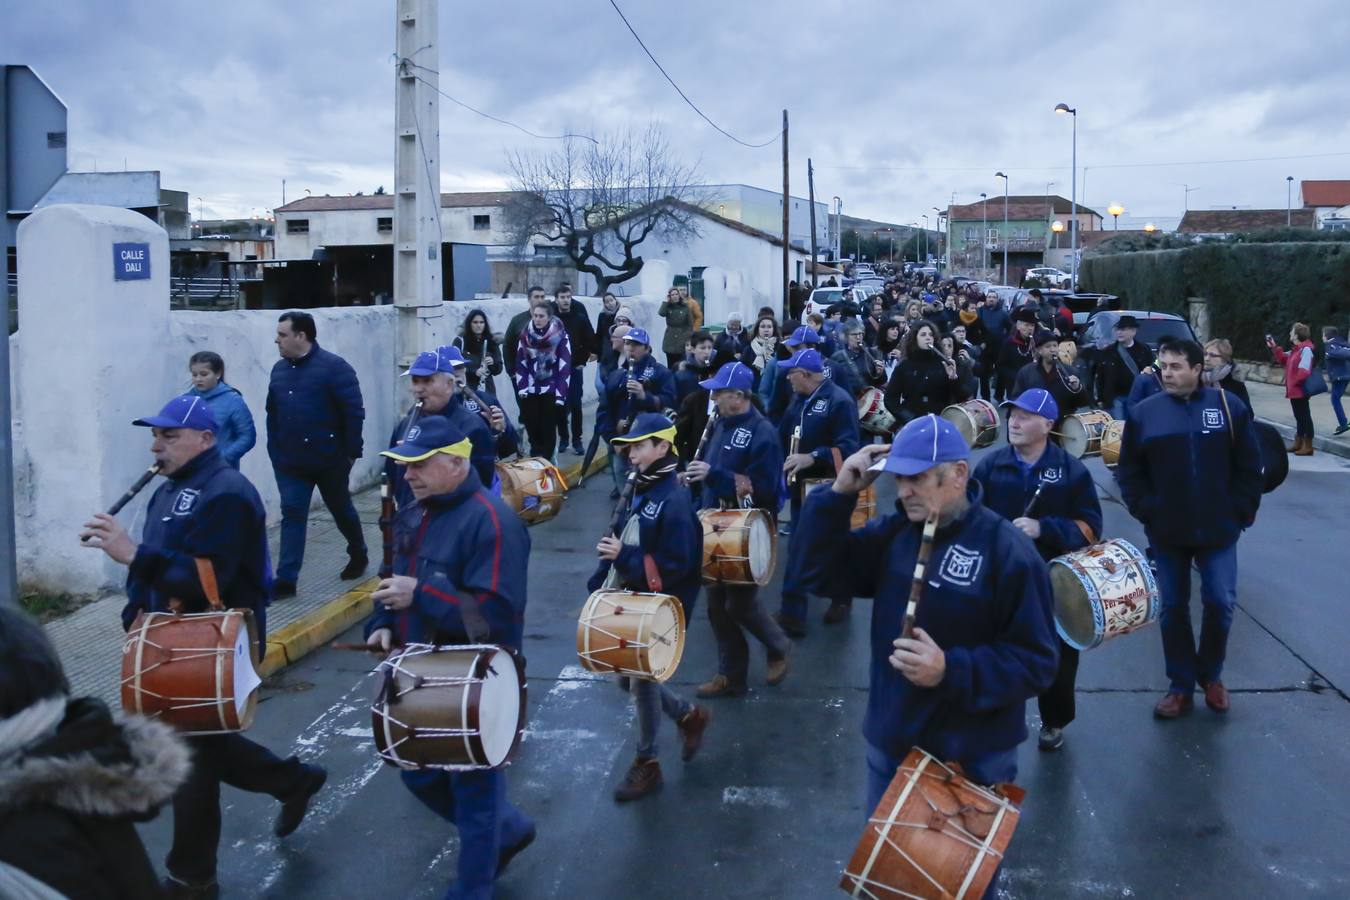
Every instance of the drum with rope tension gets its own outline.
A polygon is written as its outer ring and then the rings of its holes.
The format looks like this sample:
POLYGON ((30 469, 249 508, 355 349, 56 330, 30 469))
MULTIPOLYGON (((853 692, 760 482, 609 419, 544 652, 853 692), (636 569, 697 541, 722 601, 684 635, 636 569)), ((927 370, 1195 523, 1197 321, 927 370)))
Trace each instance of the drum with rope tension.
POLYGON ((710 583, 765 586, 772 579, 776 558, 776 531, 771 517, 763 509, 706 509, 699 512, 698 517, 703 529, 703 582, 710 583))

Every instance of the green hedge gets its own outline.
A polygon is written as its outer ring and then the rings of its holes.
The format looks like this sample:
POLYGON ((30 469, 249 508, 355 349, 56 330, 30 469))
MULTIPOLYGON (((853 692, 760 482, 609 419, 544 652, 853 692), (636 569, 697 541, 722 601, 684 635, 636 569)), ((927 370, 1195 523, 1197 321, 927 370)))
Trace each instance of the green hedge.
POLYGON ((1199 244, 1185 249, 1093 255, 1083 258, 1080 274, 1081 290, 1117 294, 1127 307, 1187 315, 1187 298, 1198 297, 1209 299, 1213 336, 1231 339, 1238 358, 1265 359, 1264 334, 1273 333, 1283 345, 1291 323, 1299 321, 1312 325, 1315 337, 1322 325, 1336 325, 1345 333, 1350 325, 1350 242, 1251 243, 1234 241, 1199 244))

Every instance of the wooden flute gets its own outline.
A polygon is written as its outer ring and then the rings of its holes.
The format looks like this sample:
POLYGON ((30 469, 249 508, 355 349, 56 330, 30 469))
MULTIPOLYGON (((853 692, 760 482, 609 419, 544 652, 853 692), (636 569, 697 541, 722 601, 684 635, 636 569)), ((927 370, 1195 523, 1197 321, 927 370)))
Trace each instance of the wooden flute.
MULTIPOLYGON (((156 461, 138 478, 122 496, 109 507, 106 515, 115 516, 161 471, 163 464, 156 461)), ((81 542, 87 543, 90 537, 84 537, 81 542)))
POLYGON ((925 587, 926 571, 931 554, 938 521, 938 511, 933 511, 929 515, 924 525, 920 546, 916 558, 915 569, 907 604, 901 638, 911 638, 920 601, 925 587))

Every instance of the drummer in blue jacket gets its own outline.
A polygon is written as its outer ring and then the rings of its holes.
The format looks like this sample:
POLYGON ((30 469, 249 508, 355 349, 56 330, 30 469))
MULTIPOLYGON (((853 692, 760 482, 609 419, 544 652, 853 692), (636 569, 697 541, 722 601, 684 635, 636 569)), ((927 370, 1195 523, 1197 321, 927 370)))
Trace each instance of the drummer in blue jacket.
MULTIPOLYGON (((835 473, 835 450, 841 460, 852 454, 861 444, 856 404, 851 396, 825 375, 823 362, 818 350, 807 348, 799 351, 783 363, 795 398, 779 424, 780 443, 785 455, 783 469, 791 495, 792 530, 778 622, 793 637, 805 637, 805 620, 807 612, 807 593, 798 576, 801 553, 796 542, 805 478, 831 478, 835 473), (799 429, 800 434, 794 449, 792 436, 799 429)), ((825 624, 839 623, 847 618, 853 597, 844 590, 829 593, 831 603, 824 616, 825 624)))
MULTIPOLYGON (((400 509, 395 526, 395 575, 382 581, 372 596, 375 612, 365 627, 369 645, 387 651, 396 643, 495 644, 519 651, 522 643, 530 539, 522 521, 499 499, 485 490, 471 467, 472 444, 465 434, 443 416, 433 414, 421 420, 399 446, 381 453, 404 469, 406 483, 415 501, 400 509)), ((401 772, 402 780, 420 801, 459 829, 458 880, 447 897, 481 900, 492 898, 494 881, 510 860, 535 839, 535 823, 507 801, 505 773, 502 769, 455 772, 429 769, 401 772)))
MULTIPOLYGON (((687 463, 686 480, 701 487, 696 496, 700 510, 756 508, 765 512, 772 530, 780 504, 778 488, 781 476, 782 455, 775 429, 751 401, 755 370, 738 361, 723 364, 714 377, 699 384, 712 394, 718 417, 709 434, 702 458, 687 463)), ((791 642, 780 626, 765 612, 758 600, 756 584, 708 584, 709 620, 718 644, 718 673, 698 688, 700 698, 744 694, 747 683, 749 655, 746 631, 764 644, 768 655, 766 683, 775 687, 787 674, 791 642)))
MULTIPOLYGON (((678 479, 678 457, 674 449, 675 427, 663 414, 651 412, 638 415, 624 435, 614 438, 615 451, 626 454, 634 489, 618 533, 622 536, 628 519, 638 517, 637 545, 623 543, 618 536, 605 534, 596 546, 601 562, 588 583, 588 591, 600 590, 611 568, 617 569, 622 589, 672 595, 682 604, 686 624, 691 622, 702 574, 702 529, 694 511, 690 490, 678 479)), ((676 722, 682 738, 682 760, 690 761, 698 750, 711 717, 708 709, 677 696, 665 683, 625 677, 637 711, 638 740, 636 758, 614 796, 619 802, 635 800, 661 789, 663 780, 657 756, 657 732, 662 712, 676 722)))
POLYGON ((801 541, 807 585, 822 591, 840 583, 853 596, 872 596, 870 684, 863 731, 867 740, 867 808, 871 813, 909 750, 916 745, 941 760, 958 762, 972 781, 987 785, 1015 779, 1017 746, 1026 738, 1025 702, 1050 686, 1057 666, 1050 583, 1046 566, 1029 537, 981 503, 978 483, 969 481, 968 446, 953 425, 931 414, 907 423, 890 447, 869 444, 848 459, 830 489, 811 493, 802 512, 801 541), (848 520, 858 493, 883 471, 897 477, 897 511, 852 532, 848 520), (935 511, 939 520, 912 639, 900 638, 925 520, 935 511))
MULTIPOLYGON (((1100 538, 1103 516, 1094 481, 1083 463, 1047 439, 1059 413, 1053 397, 1043 389, 1030 389, 1004 404, 1008 415, 1008 444, 983 456, 973 476, 983 489, 984 504, 1032 539, 1043 560, 1084 548, 1100 538)), ((1045 751, 1057 751, 1064 743, 1063 729, 1075 718, 1075 681, 1080 653, 1059 638, 1059 668, 1053 685, 1037 699, 1042 723, 1038 746, 1045 751)))

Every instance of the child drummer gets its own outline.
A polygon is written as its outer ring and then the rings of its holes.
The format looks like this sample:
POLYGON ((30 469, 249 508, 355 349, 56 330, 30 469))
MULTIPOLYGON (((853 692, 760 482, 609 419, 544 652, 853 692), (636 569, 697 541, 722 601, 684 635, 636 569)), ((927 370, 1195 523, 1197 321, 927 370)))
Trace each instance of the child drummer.
MULTIPOLYGON (((638 544, 625 546, 614 534, 602 537, 596 548, 601 562, 587 585, 591 592, 600 589, 612 567, 617 570, 622 589, 672 595, 681 602, 686 623, 691 621, 702 573, 702 530, 694 512, 690 491, 677 479, 678 457, 673 446, 675 427, 661 413, 643 413, 635 419, 626 434, 613 439, 614 451, 625 454, 630 468, 630 488, 626 488, 620 503, 625 506, 617 534, 629 517, 638 516, 638 544)), ((646 679, 621 679, 632 693, 637 713, 638 735, 636 758, 614 795, 619 802, 635 800, 661 789, 663 780, 657 757, 657 734, 661 712, 676 721, 682 740, 682 760, 690 761, 699 749, 711 715, 706 708, 683 699, 666 686, 646 679)))
MULTIPOLYGON (((724 364, 711 379, 699 383, 710 392, 719 416, 706 441, 703 458, 688 462, 686 481, 702 484, 698 502, 702 509, 760 508, 773 520, 779 507, 778 488, 782 466, 782 454, 775 428, 751 403, 754 370, 739 361, 724 364)), ((748 632, 766 646, 768 657, 766 680, 771 687, 780 683, 787 674, 791 642, 777 622, 759 605, 756 585, 714 583, 708 586, 709 619, 718 643, 718 674, 698 688, 698 696, 707 698, 745 693, 747 683, 749 650, 744 633, 748 632)))

